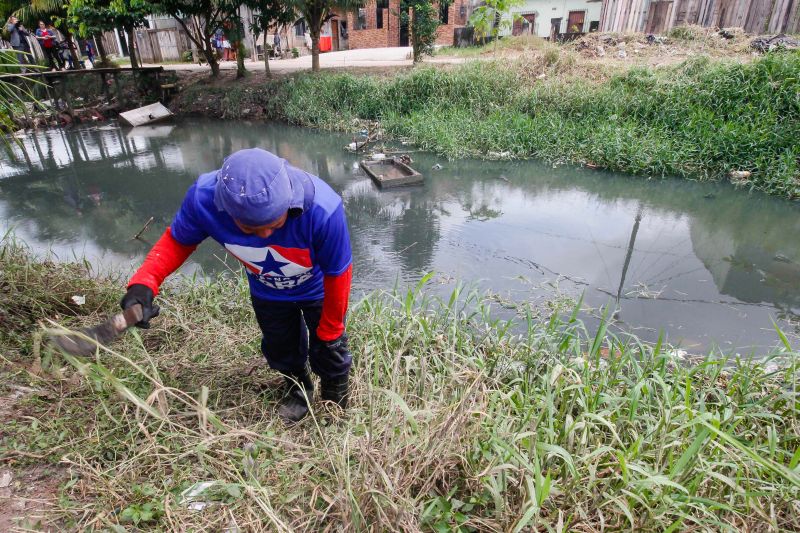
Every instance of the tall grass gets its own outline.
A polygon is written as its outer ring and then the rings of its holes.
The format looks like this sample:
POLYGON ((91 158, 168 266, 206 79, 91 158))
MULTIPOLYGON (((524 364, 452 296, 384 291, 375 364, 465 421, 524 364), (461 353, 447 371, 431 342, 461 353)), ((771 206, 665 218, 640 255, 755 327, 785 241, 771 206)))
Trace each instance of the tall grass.
POLYGON ((195 101, 203 91, 220 90, 224 117, 237 118, 257 106, 263 107, 268 117, 306 126, 351 130, 358 119, 379 120, 390 135, 409 139, 421 147, 452 158, 489 155, 502 152, 518 158, 536 157, 556 162, 588 163, 596 166, 649 177, 678 176, 694 179, 728 180, 732 171, 751 173, 748 179, 737 184, 791 198, 800 196, 800 52, 778 53, 747 63, 715 62, 701 56, 674 67, 655 69, 642 67, 619 73, 600 83, 586 78, 569 54, 555 50, 555 57, 539 56, 508 62, 480 61, 456 68, 426 67, 388 77, 346 74, 308 75, 274 81, 260 89, 195 87, 182 97, 195 101))
POLYGON ((0 253, 0 306, 11 327, 0 333, 4 384, 22 380, 36 391, 4 426, 0 447, 2 461, 58 461, 69 467, 57 508, 47 518, 60 526, 79 529, 131 527, 174 530, 353 531, 687 531, 795 530, 800 528, 800 399, 797 386, 800 357, 788 344, 760 360, 728 360, 716 353, 688 367, 666 346, 585 329, 576 316, 521 320, 517 326, 491 318, 491 310, 477 294, 455 291, 448 302, 425 296, 424 281, 406 292, 377 293, 355 304, 348 319, 355 359, 352 406, 343 420, 316 402, 312 418, 295 428, 283 428, 274 413, 279 378, 265 369, 249 372, 259 359, 257 328, 249 310, 245 280, 223 277, 201 285, 179 284, 160 296, 163 312, 150 331, 136 332, 92 358, 62 360, 27 337, 36 322, 57 314, 73 326, 97 321, 97 311, 111 311, 120 289, 112 282, 83 275, 81 267, 35 262, 16 245, 4 244, 0 253), (45 371, 37 377, 17 370, 39 355, 45 371), (87 294, 86 306, 69 305, 71 293, 87 294))

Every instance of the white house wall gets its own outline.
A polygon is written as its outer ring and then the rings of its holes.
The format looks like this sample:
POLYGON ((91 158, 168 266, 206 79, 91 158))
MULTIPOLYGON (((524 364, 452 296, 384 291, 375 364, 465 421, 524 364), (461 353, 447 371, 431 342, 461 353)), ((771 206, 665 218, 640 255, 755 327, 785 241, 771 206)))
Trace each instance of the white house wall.
MULTIPOLYGON (((583 31, 588 33, 591 21, 600 21, 602 3, 601 0, 527 0, 522 6, 512 9, 511 13, 524 14, 536 14, 533 33, 541 37, 546 38, 550 36, 551 24, 551 18, 562 18, 559 33, 566 33, 569 13, 571 11, 586 11, 583 31)), ((510 35, 512 31, 510 27, 501 30, 501 35, 510 35)), ((510 16, 504 18, 510 21, 510 16)))

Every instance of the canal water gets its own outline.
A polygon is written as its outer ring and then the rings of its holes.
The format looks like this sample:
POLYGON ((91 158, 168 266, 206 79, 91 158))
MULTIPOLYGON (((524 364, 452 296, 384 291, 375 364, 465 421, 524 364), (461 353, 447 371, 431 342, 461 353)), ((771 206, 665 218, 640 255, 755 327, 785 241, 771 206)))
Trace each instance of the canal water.
MULTIPOLYGON (((539 304, 553 298, 584 296, 585 305, 596 310, 610 303, 616 310, 617 326, 653 341, 662 329, 668 340, 694 353, 717 346, 726 353, 760 351, 778 343, 773 320, 793 336, 800 332, 800 206, 785 200, 735 190, 728 185, 672 180, 650 180, 572 167, 523 162, 447 161, 430 154, 412 153, 415 167, 426 176, 425 185, 382 192, 357 168, 358 157, 342 149, 352 138, 274 124, 188 120, 180 123, 128 129, 114 125, 47 131, 20 139, 21 144, 6 146, 0 162, 0 222, 38 251, 49 250, 64 260, 86 256, 99 270, 113 268, 131 269, 144 257, 149 245, 130 239, 152 215, 155 220, 144 237, 152 243, 171 219, 186 190, 201 172, 218 168, 224 156, 242 148, 258 146, 274 152, 327 181, 345 200, 354 254, 354 287, 357 292, 415 284, 426 272, 435 272, 430 289, 448 295, 459 281, 492 294, 499 301, 539 304)), ((212 272, 232 267, 216 243, 204 243, 183 271, 212 272)))

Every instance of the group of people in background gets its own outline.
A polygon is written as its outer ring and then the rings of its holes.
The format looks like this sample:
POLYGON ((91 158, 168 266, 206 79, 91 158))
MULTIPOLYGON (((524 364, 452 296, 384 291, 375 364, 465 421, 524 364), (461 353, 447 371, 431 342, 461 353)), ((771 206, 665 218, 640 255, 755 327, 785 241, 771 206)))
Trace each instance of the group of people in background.
POLYGON ((236 60, 236 51, 233 47, 230 41, 224 33, 222 29, 218 29, 212 37, 212 43, 216 51, 219 58, 224 61, 232 60, 236 60))
MULTIPOLYGON (((16 52, 17 59, 20 65, 34 64, 28 37, 36 37, 49 67, 52 70, 74 69, 75 65, 68 41, 62 38, 61 33, 51 24, 47 24, 43 21, 39 21, 37 30, 31 34, 24 26, 18 18, 11 16, 7 22, 6 29, 9 35, 9 41, 12 47, 16 52)), ((87 39, 84 50, 90 63, 94 66, 94 45, 87 39)))

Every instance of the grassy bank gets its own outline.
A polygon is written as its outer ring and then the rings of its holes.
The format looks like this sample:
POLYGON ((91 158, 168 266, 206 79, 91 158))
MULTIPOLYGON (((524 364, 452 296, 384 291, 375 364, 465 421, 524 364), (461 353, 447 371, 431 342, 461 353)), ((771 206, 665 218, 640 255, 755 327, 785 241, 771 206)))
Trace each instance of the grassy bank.
POLYGON ((797 388, 800 357, 787 346, 761 362, 738 361, 728 366, 712 355, 696 366, 686 367, 666 348, 585 330, 576 319, 529 321, 522 335, 488 318, 488 310, 474 297, 463 295, 445 303, 426 299, 423 288, 403 294, 376 294, 354 305, 349 321, 355 359, 353 408, 339 421, 315 403, 314 418, 292 429, 283 428, 274 414, 278 376, 258 367, 258 337, 242 279, 220 278, 204 285, 177 285, 160 296, 163 312, 150 331, 135 331, 93 359, 65 359, 42 348, 32 335, 48 316, 74 326, 91 323, 114 309, 121 290, 115 281, 90 277, 83 266, 33 261, 22 248, 5 243, 0 251, 0 410, 4 419, 0 439, 0 470, 11 468, 16 480, 47 463, 61 465, 51 508, 42 511, 42 524, 60 528, 225 529, 277 531, 412 531, 787 530, 800 528, 800 399, 797 388), (194 501, 202 510, 190 510, 186 491, 205 481, 212 482, 194 501), (71 301, 74 294, 87 297, 81 306, 71 301), (465 299, 477 310, 466 313, 465 299))
POLYGON ((740 185, 791 198, 800 198, 800 53, 777 53, 746 63, 695 58, 674 66, 655 69, 643 66, 614 74, 605 71, 584 69, 572 54, 554 47, 532 59, 524 57, 511 61, 476 61, 460 67, 425 67, 392 76, 342 74, 306 75, 260 84, 213 86, 198 84, 186 88, 177 105, 183 111, 222 115, 226 118, 251 118, 254 114, 305 126, 342 130, 354 129, 355 119, 379 120, 389 136, 407 139, 422 148, 454 158, 480 156, 536 157, 555 162, 583 163, 648 177, 679 176, 694 179, 733 179, 740 185))

